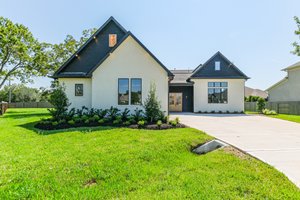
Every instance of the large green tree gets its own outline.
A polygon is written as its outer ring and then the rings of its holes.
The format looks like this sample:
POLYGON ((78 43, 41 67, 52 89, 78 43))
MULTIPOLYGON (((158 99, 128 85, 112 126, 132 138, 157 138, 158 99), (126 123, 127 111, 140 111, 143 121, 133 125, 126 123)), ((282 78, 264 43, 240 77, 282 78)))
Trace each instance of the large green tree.
POLYGON ((0 17, 0 90, 9 78, 19 79, 18 80, 24 83, 30 81, 32 76, 42 76, 47 74, 50 68, 49 63, 49 57, 47 49, 49 49, 50 45, 43 43, 39 43, 37 39, 35 39, 29 29, 21 24, 15 23, 6 18, 0 17))
POLYGON ((14 84, 10 86, 4 86, 0 92, 0 101, 4 101, 8 102, 9 100, 9 91, 11 91, 11 102, 35 102, 44 101, 46 100, 42 99, 43 91, 40 90, 35 88, 31 88, 26 86, 22 84, 14 84))
MULTIPOLYGON (((299 38, 300 41, 300 22, 299 18, 295 16, 294 19, 296 23, 297 27, 297 31, 296 29, 295 33, 299 38)), ((300 46, 299 42, 295 42, 293 43, 294 49, 295 50, 291 52, 294 53, 296 55, 300 56, 300 46)))
POLYGON ((16 79, 24 83, 32 81, 32 77, 37 76, 45 76, 50 75, 68 59, 96 30, 95 28, 82 31, 82 35, 77 41, 72 35, 67 35, 65 40, 58 44, 51 44, 38 41, 29 30, 28 28, 21 24, 15 23, 6 18, 0 17, 0 90, 6 82, 11 78, 16 79))

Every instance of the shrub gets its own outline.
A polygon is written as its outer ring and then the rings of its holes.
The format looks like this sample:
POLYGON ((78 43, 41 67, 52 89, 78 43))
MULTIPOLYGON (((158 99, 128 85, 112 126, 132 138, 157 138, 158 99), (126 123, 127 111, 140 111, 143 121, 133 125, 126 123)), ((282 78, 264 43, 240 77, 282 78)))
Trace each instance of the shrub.
POLYGON ((259 98, 256 104, 257 111, 261 113, 262 113, 262 112, 265 108, 265 99, 261 98, 259 98))
POLYGON ((105 120, 103 119, 101 119, 97 122, 100 124, 104 124, 105 122, 105 120))
POLYGON ((142 120, 143 120, 144 116, 144 114, 143 110, 136 108, 131 116, 135 121, 136 122, 142 120))
POLYGON ((86 115, 83 115, 81 118, 82 121, 84 122, 90 118, 86 115))
POLYGON ((178 123, 174 120, 171 120, 170 123, 173 127, 177 126, 178 123))
POLYGON ((85 124, 89 124, 90 122, 89 118, 88 120, 87 118, 84 122, 85 124))
POLYGON ((145 126, 145 121, 144 120, 140 120, 139 122, 138 120, 138 125, 140 128, 145 126))
POLYGON ((277 112, 273 110, 264 109, 262 112, 264 115, 277 115, 277 112))
POLYGON ((114 121, 119 114, 119 110, 120 111, 118 108, 111 106, 109 110, 108 108, 107 114, 107 118, 111 121, 114 121))
POLYGON ((179 117, 176 117, 175 120, 177 124, 180 122, 179 117))
POLYGON ((121 114, 121 119, 124 121, 128 120, 130 111, 128 108, 125 108, 121 114))
POLYGON ((152 123, 158 120, 158 116, 159 118, 162 114, 160 102, 158 100, 156 94, 156 89, 155 84, 151 84, 150 88, 149 93, 144 103, 145 114, 147 119, 148 120, 152 123))
POLYGON ((66 123, 66 120, 64 119, 62 119, 58 121, 58 124, 62 124, 66 123))
POLYGON ((95 114, 91 119, 91 121, 95 122, 101 119, 100 118, 99 116, 95 114))
POLYGON ((81 122, 81 118, 79 117, 74 117, 73 120, 75 123, 80 123, 81 122))
POLYGON ((57 126, 59 123, 57 121, 53 121, 52 124, 52 126, 57 126))
POLYGON ((74 120, 70 120, 69 119, 68 124, 72 126, 75 125, 75 121, 74 120))
POLYGON ((129 121, 127 121, 123 123, 123 125, 128 126, 132 123, 129 121))
POLYGON ((118 125, 121 124, 122 121, 119 119, 115 119, 113 122, 114 125, 118 125))
POLYGON ((65 87, 57 82, 53 82, 52 86, 52 90, 50 94, 49 101, 52 105, 53 107, 52 109, 48 109, 51 115, 54 120, 58 120, 65 119, 67 114, 68 108, 70 105, 69 101, 65 92, 65 87))
POLYGON ((159 128, 161 127, 162 123, 161 119, 160 121, 159 119, 156 124, 159 128))

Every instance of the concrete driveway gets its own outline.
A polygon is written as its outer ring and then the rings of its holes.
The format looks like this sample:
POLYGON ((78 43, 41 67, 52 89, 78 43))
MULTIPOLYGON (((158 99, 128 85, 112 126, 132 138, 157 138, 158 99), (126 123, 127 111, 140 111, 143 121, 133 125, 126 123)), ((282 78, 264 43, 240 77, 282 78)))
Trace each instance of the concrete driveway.
POLYGON ((200 130, 202 130, 211 135, 244 151, 276 168, 283 173, 300 188, 300 124, 292 122, 256 115, 247 115, 241 114, 233 115, 211 114, 173 113, 170 117, 179 117, 182 123, 200 130))

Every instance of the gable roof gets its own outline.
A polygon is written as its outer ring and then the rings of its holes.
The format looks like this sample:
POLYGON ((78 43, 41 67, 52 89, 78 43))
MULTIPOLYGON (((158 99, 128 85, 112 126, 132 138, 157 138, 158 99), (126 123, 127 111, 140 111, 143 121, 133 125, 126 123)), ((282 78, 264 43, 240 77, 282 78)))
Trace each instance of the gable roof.
POLYGON ((269 91, 276 87, 280 85, 286 81, 288 80, 288 76, 285 77, 278 82, 273 85, 264 91, 269 91))
POLYGON ((239 79, 249 79, 249 77, 247 76, 240 70, 230 61, 220 52, 219 51, 216 53, 202 65, 200 65, 196 68, 191 76, 188 80, 191 79, 195 79, 199 78, 203 79, 212 78, 218 78, 239 79), (221 70, 217 71, 215 71, 214 66, 214 61, 220 61, 221 63, 221 70))
POLYGON ((182 69, 180 70, 171 70, 171 71, 174 75, 174 77, 172 81, 171 80, 170 85, 178 85, 178 86, 182 85, 186 86, 187 85, 193 85, 193 83, 185 81, 191 76, 191 75, 193 71, 193 70, 186 69, 182 69))
POLYGON ((88 78, 92 76, 93 71, 107 59, 114 50, 118 48, 120 44, 121 44, 130 36, 139 43, 139 44, 168 74, 168 76, 173 77, 173 75, 153 54, 133 35, 130 31, 126 31, 112 16, 81 46, 55 73, 54 72, 53 78, 88 78), (117 34, 117 44, 113 47, 108 47, 108 34, 117 34))
POLYGON ((298 62, 286 68, 282 69, 282 71, 286 71, 298 68, 300 67, 300 62, 298 62))

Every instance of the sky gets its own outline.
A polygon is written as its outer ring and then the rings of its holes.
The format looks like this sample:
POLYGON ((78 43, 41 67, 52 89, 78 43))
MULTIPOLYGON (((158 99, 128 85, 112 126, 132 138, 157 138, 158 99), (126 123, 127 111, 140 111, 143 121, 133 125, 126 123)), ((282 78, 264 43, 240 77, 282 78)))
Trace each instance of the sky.
MULTIPOLYGON (((233 0, 214 0, 210 1, 198 0, 188 0, 182 1, 176 0, 126 1, 88 0, 82 1, 72 0, 53 0, 49 1, 35 0, 0 0, 0 15, 8 18, 14 22, 21 23, 28 27, 35 37, 44 42, 57 43, 62 42, 68 33, 78 38, 81 34, 82 30, 95 27, 100 27, 110 16, 114 16, 120 24, 135 35, 162 63, 170 69, 193 69, 210 58, 215 52, 220 51, 251 79, 246 82, 246 86, 262 89, 266 89, 283 78, 287 74, 280 70, 298 61, 300 58, 290 53, 293 49, 291 44, 299 39, 293 34, 297 27, 293 17, 300 16, 300 0, 253 0, 249 1, 233 0)), ((49 87, 51 79, 43 78, 35 78, 35 83, 30 85, 34 87, 49 87)))

